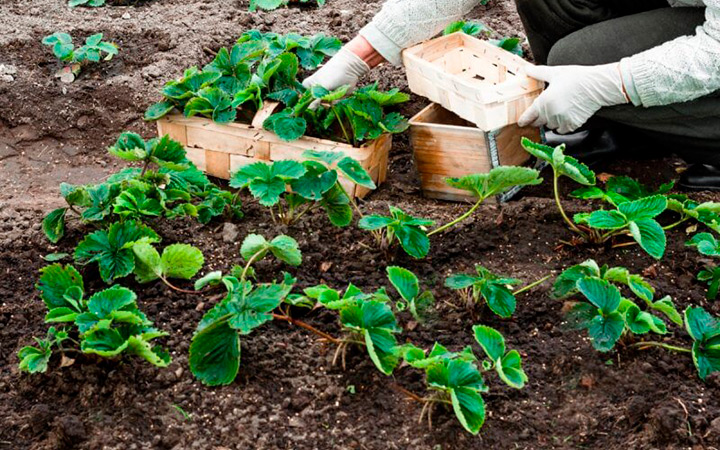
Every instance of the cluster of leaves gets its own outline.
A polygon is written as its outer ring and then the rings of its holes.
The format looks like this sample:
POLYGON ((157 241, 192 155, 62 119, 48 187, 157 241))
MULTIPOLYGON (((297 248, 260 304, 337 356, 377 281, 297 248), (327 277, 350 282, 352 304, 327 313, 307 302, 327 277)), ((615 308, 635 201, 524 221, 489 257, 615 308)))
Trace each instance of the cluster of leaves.
POLYGON ((698 203, 684 195, 668 193, 673 187, 673 183, 664 184, 655 191, 628 177, 622 176, 609 178, 604 189, 596 186, 597 178, 594 172, 571 156, 565 155, 565 144, 554 148, 533 142, 523 137, 522 144, 526 151, 549 164, 553 168, 555 200, 559 210, 568 227, 587 242, 601 244, 612 241, 620 237, 629 236, 646 252, 654 258, 661 259, 665 253, 667 244, 666 231, 690 220, 695 220, 714 230, 720 230, 720 203, 698 203), (602 209, 587 213, 576 214, 572 221, 564 211, 559 192, 558 181, 563 175, 584 186, 570 194, 577 198, 588 200, 599 200, 609 205, 611 209, 602 209), (681 215, 678 221, 663 227, 657 219, 665 210, 681 215))
POLYGON ((79 73, 80 66, 89 62, 100 62, 101 60, 108 61, 118 54, 118 48, 116 44, 109 42, 103 40, 103 33, 98 33, 87 37, 84 45, 77 47, 72 43, 72 38, 69 34, 62 32, 57 32, 43 38, 42 43, 51 47, 54 54, 59 60, 71 66, 74 74, 79 73))
POLYGON ((275 133, 283 140, 290 141, 298 139, 309 131, 313 136, 332 139, 350 144, 356 147, 365 141, 376 139, 385 133, 397 134, 405 131, 409 126, 408 120, 397 112, 387 113, 385 109, 408 101, 410 96, 395 89, 385 92, 378 90, 377 82, 350 92, 349 86, 343 86, 334 91, 330 91, 320 86, 315 86, 308 90, 300 89, 286 89, 269 96, 280 101, 286 106, 284 110, 270 116, 263 124, 264 128, 275 133))
POLYGON ((307 160, 300 162, 289 160, 282 160, 271 163, 257 162, 242 167, 231 175, 230 186, 239 189, 248 189, 261 205, 270 208, 273 220, 279 219, 282 223, 293 224, 308 213, 320 208, 325 210, 332 224, 339 227, 347 226, 352 222, 354 201, 341 184, 341 177, 348 181, 369 189, 375 189, 375 185, 371 177, 358 161, 346 156, 341 152, 308 150, 302 154, 307 160))
POLYGON ((121 134, 115 145, 109 148, 109 152, 123 160, 140 163, 142 167, 126 168, 111 176, 104 183, 84 186, 61 183, 60 190, 68 206, 51 211, 43 221, 43 230, 50 241, 56 243, 64 236, 69 212, 82 223, 104 228, 115 222, 132 220, 139 223, 163 217, 171 219, 181 217, 193 217, 203 224, 210 222, 214 217, 226 215, 238 218, 243 216, 239 197, 212 184, 205 175, 187 159, 184 146, 166 136, 145 142, 138 134, 126 132, 121 134))
POLYGON ((327 0, 250 0, 249 9, 251 12, 255 11, 259 8, 265 10, 274 10, 286 6, 291 3, 307 4, 308 3, 315 4, 318 6, 323 6, 327 0))
POLYGON ((364 217, 359 221, 358 226, 362 229, 373 231, 378 239, 378 245, 384 248, 389 248, 397 241, 405 252, 412 257, 420 259, 426 257, 430 248, 430 241, 429 236, 446 231, 469 217, 489 198, 502 194, 516 187, 521 186, 538 184, 542 182, 538 171, 530 168, 510 166, 500 166, 487 173, 470 175, 460 178, 448 178, 446 181, 449 186, 466 191, 477 199, 476 203, 465 213, 456 219, 431 231, 427 232, 427 227, 433 226, 434 222, 430 220, 412 217, 396 207, 390 205, 390 216, 371 215, 364 217))
POLYGON ((164 100, 153 105, 145 112, 145 120, 156 120, 176 109, 183 111, 186 116, 202 115, 222 124, 237 120, 238 108, 243 107, 243 112, 250 118, 262 107, 265 99, 278 97, 288 90, 294 91, 303 89, 298 77, 300 67, 309 70, 317 68, 326 58, 335 54, 342 45, 338 39, 320 34, 313 36, 304 36, 294 33, 283 35, 252 30, 243 34, 231 49, 221 48, 212 62, 201 70, 196 67, 188 68, 181 79, 168 82, 162 89, 164 100))
MULTIPOLYGON (((720 243, 714 235, 710 233, 699 233, 693 236, 691 240, 687 242, 688 246, 696 248, 700 254, 715 258, 720 257, 720 243)), ((707 298, 710 300, 716 300, 720 289, 720 267, 713 264, 707 264, 704 269, 697 274, 697 279, 708 284, 707 298)))
POLYGON ((459 352, 452 352, 437 342, 429 353, 411 344, 399 347, 398 352, 409 366, 425 371, 427 387, 433 394, 425 399, 427 407, 432 408, 433 403, 443 403, 451 406, 458 420, 467 431, 473 434, 478 434, 485 421, 486 415, 485 404, 482 395, 490 390, 483 379, 483 372, 495 371, 503 382, 514 389, 522 389, 529 379, 523 370, 521 356, 515 349, 507 351, 504 337, 496 330, 487 326, 477 325, 472 328, 477 342, 486 356, 480 362, 470 346, 459 352))
POLYGON ((464 297, 474 303, 479 303, 483 299, 492 312, 503 318, 509 318, 514 314, 516 307, 516 299, 511 286, 519 284, 521 280, 499 276, 478 264, 475 266, 477 275, 463 274, 454 274, 447 278, 445 282, 445 286, 451 289, 460 291, 464 297))
POLYGON ((40 279, 37 286, 48 309, 45 319, 46 323, 63 324, 62 329, 50 328, 46 339, 36 339, 38 346, 26 346, 19 351, 20 369, 33 373, 46 371, 54 347, 64 354, 66 350, 63 346, 63 342, 70 341, 77 344, 81 353, 94 354, 104 358, 116 358, 123 354, 136 355, 159 367, 166 367, 170 362, 170 355, 162 348, 152 344, 153 340, 168 334, 153 327, 153 324, 138 307, 136 295, 133 291, 117 285, 95 293, 87 299, 83 279, 79 272, 71 265, 53 264, 42 269, 40 279))
POLYGON ((698 372, 698 376, 703 380, 712 373, 720 371, 720 321, 714 317, 701 307, 688 307, 685 312, 684 316, 686 329, 693 342, 691 349, 692 358, 698 372))
MULTIPOLYGON (((476 21, 458 21, 449 25, 444 29, 443 34, 447 35, 458 32, 461 32, 471 36, 480 36, 488 38, 495 32, 482 22, 476 21)), ((499 39, 489 39, 489 43, 522 57, 524 54, 522 47, 522 42, 520 38, 516 37, 503 37, 499 39)))
POLYGON ((587 329, 592 344, 598 351, 605 352, 612 350, 623 335, 630 333, 637 335, 643 335, 651 332, 663 335, 667 333, 667 326, 664 320, 655 313, 660 313, 677 325, 682 325, 682 318, 669 295, 659 300, 654 299, 655 290, 642 276, 630 273, 626 268, 618 267, 599 266, 595 261, 589 260, 581 264, 568 268, 557 279, 553 288, 553 297, 562 299, 581 294, 586 301, 575 303, 569 311, 569 323, 580 329, 587 329), (621 288, 627 288, 635 296, 643 301, 644 309, 621 293, 621 288))

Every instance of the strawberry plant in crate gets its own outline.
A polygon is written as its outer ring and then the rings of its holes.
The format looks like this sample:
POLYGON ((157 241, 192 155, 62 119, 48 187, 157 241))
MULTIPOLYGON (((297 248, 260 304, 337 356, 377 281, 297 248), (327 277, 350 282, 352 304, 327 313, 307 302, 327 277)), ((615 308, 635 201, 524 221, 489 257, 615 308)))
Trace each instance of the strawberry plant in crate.
MULTIPOLYGON (((444 29, 443 34, 448 35, 453 33, 460 32, 476 37, 481 36, 488 38, 495 32, 482 22, 474 21, 458 21, 449 25, 444 29)), ((522 57, 524 54, 522 47, 522 42, 520 38, 514 37, 503 37, 499 39, 489 39, 490 43, 503 49, 522 57)))
POLYGON ((274 10, 286 6, 290 4, 311 4, 319 6, 323 6, 327 0, 250 0, 249 9, 251 11, 256 11, 258 8, 264 10, 274 10))
POLYGON ((84 65, 93 62, 108 61, 118 54, 118 48, 116 44, 109 42, 103 40, 103 33, 97 33, 86 38, 84 45, 77 47, 72 43, 72 38, 69 34, 62 32, 57 32, 43 38, 42 44, 52 47, 53 53, 59 60, 68 65, 58 73, 62 82, 72 82, 79 73, 84 65))
POLYGON ((308 150, 302 154, 307 160, 302 162, 282 160, 271 163, 257 162, 242 167, 231 176, 230 185, 241 190, 247 188, 260 204, 269 208, 273 221, 278 220, 287 225, 295 223, 307 214, 319 208, 324 209, 333 225, 341 227, 350 225, 353 215, 352 204, 359 213, 360 210, 339 180, 340 176, 358 185, 372 190, 376 187, 369 174, 357 161, 338 152, 308 150))
POLYGON ((409 366, 425 371, 427 387, 431 394, 427 397, 422 398, 409 393, 411 397, 423 403, 420 420, 427 415, 429 425, 432 426, 432 411, 435 403, 451 407, 459 421, 466 430, 473 434, 478 434, 486 419, 486 409, 482 394, 489 392, 489 387, 484 383, 483 372, 495 371, 508 386, 521 390, 529 380, 522 368, 521 355, 515 350, 506 351, 505 338, 495 329, 481 325, 475 325, 473 331, 477 342, 487 357, 480 362, 469 345, 460 352, 452 352, 437 342, 429 353, 411 344, 402 345, 397 351, 409 366))
POLYGON ((450 178, 446 180, 449 186, 467 191, 478 200, 466 213, 451 221, 428 232, 427 227, 434 226, 434 221, 412 217, 396 207, 390 205, 390 216, 371 215, 362 217, 358 224, 360 228, 374 232, 378 248, 387 249, 397 242, 409 256, 420 259, 426 257, 430 248, 430 236, 444 232, 470 217, 487 199, 501 194, 517 186, 531 185, 538 184, 542 182, 538 171, 529 168, 509 166, 501 166, 491 170, 489 173, 469 175, 461 178, 450 178))
POLYGON ((37 339, 38 346, 23 347, 19 352, 20 369, 33 373, 46 371, 54 348, 63 354, 80 351, 85 354, 93 354, 105 358, 117 358, 124 354, 136 355, 159 367, 166 367, 170 361, 170 356, 163 348, 153 345, 152 341, 169 334, 155 328, 152 323, 138 307, 136 293, 126 288, 117 285, 95 293, 88 298, 83 279, 79 272, 71 265, 53 264, 42 269, 37 287, 48 310, 45 321, 52 324, 61 324, 62 329, 51 328, 46 339, 37 339), (70 349, 63 345, 68 341, 80 348, 70 349))

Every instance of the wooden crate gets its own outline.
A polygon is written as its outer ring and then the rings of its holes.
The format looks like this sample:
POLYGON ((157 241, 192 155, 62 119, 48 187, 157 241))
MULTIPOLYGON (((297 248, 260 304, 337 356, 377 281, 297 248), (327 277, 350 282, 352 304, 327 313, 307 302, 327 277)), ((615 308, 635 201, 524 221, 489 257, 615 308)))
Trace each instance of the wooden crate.
MULTIPOLYGON (((305 150, 338 151, 357 160, 369 173, 377 186, 386 180, 389 151, 392 145, 392 136, 387 134, 358 148, 347 144, 317 138, 305 137, 293 142, 285 142, 272 133, 262 128, 262 124, 278 105, 267 101, 266 106, 256 115, 251 125, 238 123, 216 124, 211 119, 198 117, 187 118, 180 114, 172 114, 157 121, 159 136, 168 135, 185 146, 188 158, 200 169, 212 176, 229 180, 230 174, 242 166, 259 161, 269 162, 280 160, 304 160, 302 155, 305 150)), ((342 176, 340 181, 350 195, 361 198, 368 194, 370 190, 356 185, 342 176)))
MULTIPOLYGON (((449 177, 458 177, 478 173, 487 173, 493 168, 503 165, 523 165, 529 163, 530 155, 521 147, 521 137, 527 137, 536 142, 541 139, 541 130, 536 128, 521 128, 514 124, 495 131, 486 132, 437 104, 431 104, 410 120, 411 142, 413 149, 416 166, 420 175, 423 192, 426 197, 457 201, 469 200, 473 198, 465 192, 448 186, 444 180, 449 177)), ((512 191, 499 200, 504 201, 517 191, 512 191)))
POLYGON ((516 55, 471 36, 458 32, 420 44, 404 51, 403 58, 410 90, 435 102, 485 131, 497 130, 517 122, 520 116, 542 91, 544 84, 524 75, 524 68, 531 64, 516 55))

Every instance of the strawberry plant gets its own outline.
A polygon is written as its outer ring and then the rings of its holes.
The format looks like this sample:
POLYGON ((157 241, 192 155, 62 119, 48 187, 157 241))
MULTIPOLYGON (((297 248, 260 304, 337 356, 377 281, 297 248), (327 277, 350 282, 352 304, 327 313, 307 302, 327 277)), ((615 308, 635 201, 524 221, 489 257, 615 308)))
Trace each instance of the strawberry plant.
MULTIPOLYGON (((457 21, 447 26, 443 31, 443 35, 448 35, 453 33, 460 32, 475 37, 480 36, 488 38, 495 32, 482 22, 474 21, 457 21)), ((499 39, 492 39, 488 40, 489 43, 522 57, 524 54, 521 39, 516 37, 503 37, 499 39)))
POLYGON ((422 322, 427 310, 432 306, 435 301, 433 294, 428 290, 421 292, 419 280, 415 274, 405 268, 394 266, 390 266, 385 269, 389 280, 403 300, 396 302, 396 309, 401 310, 408 309, 417 322, 422 322))
POLYGON ((274 10, 287 5, 291 3, 295 3, 304 4, 311 3, 319 6, 323 6, 326 0, 250 0, 249 11, 255 11, 259 8, 265 10, 274 10))
POLYGON ((477 275, 463 274, 454 274, 446 279, 445 286, 451 289, 460 291, 463 298, 470 304, 476 304, 483 300, 488 306, 492 312, 501 317, 508 318, 514 314, 516 307, 516 296, 533 288, 548 280, 550 276, 543 278, 520 289, 513 291, 511 286, 521 284, 521 280, 499 276, 478 264, 475 267, 477 275))
POLYGON ((82 223, 104 226, 116 221, 133 220, 141 222, 155 219, 159 217, 174 218, 187 216, 194 217, 201 223, 208 223, 215 217, 225 214, 237 218, 242 217, 241 203, 238 196, 213 185, 204 174, 187 159, 184 146, 166 137, 144 141, 137 133, 121 133, 116 144, 109 148, 110 153, 126 161, 137 163, 142 167, 127 168, 109 177, 103 184, 79 186, 62 183, 59 190, 69 206, 52 210, 43 221, 43 230, 50 241, 56 243, 64 236, 69 212, 82 223))
POLYGON ((421 414, 420 421, 427 414, 429 424, 432 424, 432 409, 435 404, 442 404, 452 408, 459 421, 469 433, 478 434, 486 419, 486 409, 482 394, 490 391, 484 380, 482 372, 495 371, 503 382, 514 389, 522 389, 529 379, 522 368, 521 355, 515 350, 506 351, 505 338, 497 331, 487 326, 477 325, 472 328, 476 339, 487 358, 479 362, 471 347, 467 347, 460 352, 452 352, 437 342, 428 354, 423 350, 411 344, 403 345, 396 350, 410 366, 424 371, 428 390, 432 392, 430 396, 423 398, 411 395, 424 404, 421 414))
POLYGON ((419 259, 424 258, 428 254, 430 247, 430 236, 444 232, 470 217, 488 198, 500 195, 518 186, 538 184, 542 182, 538 171, 529 168, 509 166, 502 166, 493 169, 488 173, 471 175, 460 178, 449 178, 445 181, 451 186, 466 191, 477 199, 476 203, 465 213, 453 220, 431 231, 427 231, 427 227, 434 226, 434 221, 412 217, 396 207, 390 205, 390 216, 373 215, 362 217, 358 224, 360 228, 374 232, 378 246, 384 249, 390 248, 397 241, 409 256, 419 259))
POLYGON ((569 313, 570 323, 580 329, 587 329, 594 347, 601 352, 610 351, 621 337, 629 332, 636 335, 643 335, 651 331, 658 334, 667 334, 667 327, 662 318, 658 317, 655 313, 661 313, 675 324, 682 325, 682 319, 669 296, 654 301, 655 289, 639 275, 631 274, 627 269, 620 267, 599 266, 595 261, 589 260, 581 264, 568 268, 558 277, 553 287, 553 297, 558 298, 566 298, 579 294, 583 296, 587 302, 575 303, 569 313), (645 310, 641 309, 636 303, 622 295, 620 288, 627 288, 645 304, 645 310))
POLYGON ((247 188, 260 204, 270 209, 272 219, 287 224, 295 223, 308 213, 320 208, 324 209, 332 224, 340 227, 347 226, 352 220, 353 213, 351 204, 359 211, 353 200, 339 181, 340 176, 363 187, 374 189, 375 185, 367 171, 355 160, 338 152, 307 151, 302 155, 309 160, 301 162, 286 160, 276 161, 271 163, 257 162, 242 167, 231 176, 230 185, 241 190, 247 188))
MULTIPOLYGON (((696 248, 700 254, 716 258, 720 256, 720 243, 712 233, 698 233, 685 245, 696 248)), ((709 285, 706 297, 710 300, 716 300, 720 289, 720 267, 712 264, 707 264, 704 269, 699 272, 697 276, 698 280, 706 283, 709 285)))
POLYGON ((87 37, 84 45, 77 47, 72 43, 72 38, 69 34, 61 32, 57 32, 43 38, 42 44, 52 47, 53 53, 59 60, 69 65, 59 72, 59 76, 63 82, 72 82, 80 72, 83 65, 92 62, 108 61, 118 54, 118 47, 114 43, 103 41, 103 33, 98 33, 87 37))
POLYGON ((93 7, 97 7, 104 6, 105 4, 105 0, 68 0, 68 6, 71 7, 84 6, 93 7))
POLYGON ((69 341, 79 346, 79 351, 86 354, 94 354, 104 358, 117 358, 123 354, 136 355, 159 367, 166 367, 170 362, 170 356, 163 348, 153 345, 152 341, 168 334, 153 327, 153 323, 138 309, 135 292, 117 285, 95 293, 86 299, 86 293, 83 279, 79 272, 71 265, 53 264, 42 269, 37 287, 48 310, 45 319, 46 323, 63 324, 66 328, 59 330, 51 328, 46 339, 37 340, 38 347, 25 347, 19 351, 20 369, 33 373, 46 371, 54 346, 63 354, 71 350, 63 347, 63 342, 69 341))

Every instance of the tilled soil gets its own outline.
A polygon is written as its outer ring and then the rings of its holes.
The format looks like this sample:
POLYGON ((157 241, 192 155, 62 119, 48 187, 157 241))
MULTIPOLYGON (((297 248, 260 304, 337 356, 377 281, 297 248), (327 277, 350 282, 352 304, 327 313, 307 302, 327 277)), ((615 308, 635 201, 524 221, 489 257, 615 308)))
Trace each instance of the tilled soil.
MULTIPOLYGON (((246 198, 246 218, 236 222, 237 239, 219 221, 204 227, 187 220, 156 225, 165 243, 186 242, 203 249, 209 270, 226 270, 239 261, 239 242, 247 233, 288 234, 299 240, 305 261, 296 269, 270 261, 258 265, 258 278, 270 281, 286 270, 298 278, 301 287, 323 283, 342 289, 349 281, 368 291, 387 285, 385 266, 397 263, 417 273, 439 300, 426 323, 417 325, 403 312, 398 317, 407 331, 399 337, 427 348, 437 340, 455 350, 472 343, 471 325, 482 323, 498 328, 523 356, 530 383, 523 391, 509 389, 489 374, 488 419, 479 437, 465 433, 450 411, 439 409, 433 415, 433 429, 417 421, 421 407, 396 390, 396 384, 422 395, 423 377, 409 368, 399 368, 392 378, 381 375, 362 351, 351 351, 346 369, 331 364, 334 349, 286 323, 270 323, 242 340, 242 365, 236 383, 222 388, 205 388, 191 376, 187 364, 189 342, 198 320, 213 304, 207 297, 178 294, 158 284, 140 287, 128 278, 121 283, 138 291, 140 306, 159 327, 172 333, 164 342, 175 360, 168 369, 157 369, 137 360, 108 361, 79 356, 73 365, 60 369, 54 358, 46 375, 18 374, 16 351, 45 332, 44 307, 33 289, 45 253, 71 250, 84 231, 74 228, 59 246, 48 244, 38 226, 44 212, 61 201, 56 188, 60 181, 89 182, 98 180, 120 167, 103 150, 126 128, 151 136, 154 129, 141 120, 142 111, 157 98, 158 87, 190 65, 207 63, 211 51, 229 44, 245 30, 324 32, 348 39, 375 13, 382 1, 331 0, 323 9, 295 7, 270 13, 246 13, 247 2, 227 0, 154 0, 132 7, 67 10, 64 0, 0 1, 0 63, 18 68, 12 82, 0 82, 0 224, 0 449, 86 449, 378 449, 717 448, 720 441, 720 376, 700 382, 689 357, 656 350, 639 351, 623 346, 608 355, 595 352, 583 334, 563 326, 562 303, 548 297, 549 283, 520 297, 516 316, 506 321, 478 309, 470 310, 442 284, 447 274, 470 270, 477 263, 527 283, 589 258, 647 275, 660 294, 673 296, 680 309, 694 303, 720 314, 720 307, 704 300, 704 288, 693 279, 701 264, 695 251, 684 248, 686 233, 682 229, 669 233, 669 252, 660 263, 632 248, 557 247, 571 236, 562 226, 546 185, 526 190, 523 197, 501 208, 488 204, 469 222, 433 240, 431 255, 423 261, 375 250, 369 235, 355 228, 336 229, 319 213, 294 227, 273 226, 265 211, 246 198), (89 69, 72 85, 62 85, 51 76, 59 67, 39 39, 60 29, 81 37, 99 31, 120 44, 121 54, 111 62, 89 69)), ((390 202, 415 215, 446 222, 467 207, 422 199, 406 136, 400 136, 392 152, 389 180, 362 205, 368 212, 384 212, 390 202)), ((653 185, 674 178, 682 165, 674 159, 615 163, 600 170, 631 175, 653 185)), ((504 34, 521 33, 511 1, 497 1, 473 13, 504 34)), ((318 310, 298 313, 307 322, 332 334, 339 333, 336 314, 318 310)), ((401 69, 387 67, 373 73, 386 86, 406 87, 401 69)), ((93 267, 82 270, 91 290, 103 288, 93 267)), ((415 97, 404 113, 416 112, 426 101, 415 97)), ((686 333, 675 326, 673 340, 686 341, 686 333)), ((572 213, 587 208, 580 202, 567 202, 572 213)), ((719 200, 717 195, 702 194, 699 198, 719 200)))

